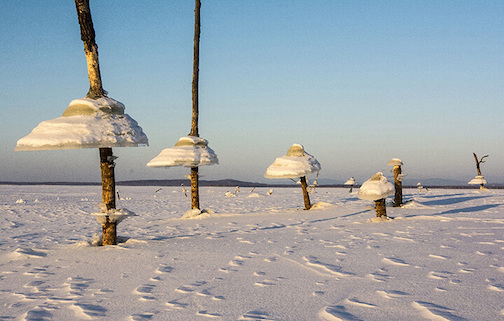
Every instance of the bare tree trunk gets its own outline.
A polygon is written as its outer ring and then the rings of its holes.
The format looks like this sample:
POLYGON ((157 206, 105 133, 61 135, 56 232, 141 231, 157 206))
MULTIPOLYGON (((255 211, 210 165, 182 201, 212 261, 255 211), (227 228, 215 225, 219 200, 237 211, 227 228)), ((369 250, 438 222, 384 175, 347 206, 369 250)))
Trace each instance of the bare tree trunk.
POLYGON ((306 177, 304 176, 300 178, 301 185, 303 192, 304 202, 305 206, 305 210, 309 210, 311 207, 311 205, 308 192, 307 189, 307 184, 306 177))
MULTIPOLYGON (((86 97, 93 99, 97 99, 106 95, 102 85, 98 56, 98 47, 95 41, 95 34, 89 4, 89 0, 75 0, 76 7, 81 33, 81 40, 83 41, 87 65, 90 88, 86 97)), ((100 162, 102 182, 102 200, 108 210, 116 208, 115 199, 115 191, 114 160, 112 148, 100 148, 100 162)), ((106 224, 102 225, 103 239, 103 245, 112 245, 116 244, 116 227, 117 223, 110 221, 107 215, 106 224)))
POLYGON ((198 171, 198 167, 192 167, 191 170, 191 203, 192 209, 198 209, 200 208, 199 199, 199 186, 198 171))
POLYGON ((96 99, 105 96, 105 91, 103 90, 99 66, 98 53, 98 47, 95 41, 95 33, 92 21, 89 4, 89 0, 75 0, 79 23, 80 24, 81 38, 84 43, 85 54, 86 58, 90 87, 89 91, 86 97, 96 99))
POLYGON ((402 180, 401 175, 402 171, 400 165, 395 165, 393 168, 394 175, 395 193, 394 203, 394 207, 399 207, 403 204, 402 197, 402 180))
POLYGON ((480 168, 480 166, 481 160, 480 162, 476 154, 474 152, 473 155, 475 159, 477 171, 478 176, 482 176, 480 168))
MULTIPOLYGON (((200 9, 201 5, 200 0, 195 0, 195 19, 194 40, 193 63, 192 99, 192 110, 191 131, 189 135, 199 137, 198 118, 199 120, 199 100, 198 96, 199 76, 199 51, 200 29, 200 9)), ((191 167, 191 201, 192 209, 200 209, 199 198, 199 182, 198 167, 191 167)))
MULTIPOLYGON (((107 211, 116 208, 115 189, 115 183, 114 168, 115 166, 112 148, 100 148, 100 163, 102 183, 102 201, 105 206, 107 211)), ((111 221, 107 215, 106 219, 106 223, 102 225, 103 239, 103 245, 116 245, 116 228, 117 224, 115 221, 111 221)))
POLYGON ((200 0, 195 0, 195 22, 194 39, 193 62, 193 70, 192 93, 192 115, 191 130, 190 135, 199 137, 198 121, 199 117, 199 99, 198 95, 199 79, 199 51, 200 29, 200 12, 201 4, 200 0))
POLYGON ((377 217, 387 217, 386 210, 386 206, 385 199, 380 199, 375 201, 375 205, 376 213, 377 217))

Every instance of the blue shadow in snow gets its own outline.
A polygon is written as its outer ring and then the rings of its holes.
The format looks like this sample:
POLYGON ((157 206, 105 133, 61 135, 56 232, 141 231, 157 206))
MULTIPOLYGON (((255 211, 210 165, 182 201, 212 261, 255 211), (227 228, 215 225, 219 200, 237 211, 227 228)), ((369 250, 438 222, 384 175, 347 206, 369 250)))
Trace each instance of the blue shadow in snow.
POLYGON ((452 197, 444 199, 440 199, 431 201, 422 202, 423 205, 448 205, 455 204, 468 201, 485 198, 492 197, 491 195, 486 195, 484 196, 476 196, 456 197, 452 197))
POLYGON ((501 205, 502 204, 487 204, 489 205, 472 206, 474 207, 461 208, 450 210, 436 214, 433 214, 433 216, 440 215, 452 214, 461 213, 466 213, 482 211, 497 207, 501 205))

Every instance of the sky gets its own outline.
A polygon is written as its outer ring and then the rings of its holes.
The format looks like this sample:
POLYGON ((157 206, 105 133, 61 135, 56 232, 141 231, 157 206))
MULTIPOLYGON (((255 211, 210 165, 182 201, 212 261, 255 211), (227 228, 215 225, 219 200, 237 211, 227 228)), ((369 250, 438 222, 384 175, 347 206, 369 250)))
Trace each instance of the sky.
MULTIPOLYGON (((353 176, 361 183, 379 170, 392 177, 387 161, 394 157, 402 159, 404 173, 411 179, 441 178, 468 181, 477 174, 473 154, 489 156, 481 166, 483 174, 489 183, 504 183, 504 19, 504 2, 500 1, 279 1, 202 0, 199 85, 200 133, 219 156, 220 165, 201 167, 202 179, 232 179, 280 183, 263 178, 265 170, 276 158, 284 155, 292 144, 299 143, 321 163, 320 179, 344 181, 353 176)), ((149 147, 116 148, 116 180, 157 179, 178 179, 190 172, 185 168, 146 168, 149 161, 190 131, 194 16, 194 1, 108 1, 91 1, 91 10, 98 47, 103 85, 109 96, 125 104, 127 113, 137 121, 149 138, 149 147)), ((72 99, 83 98, 89 89, 86 65, 74 1, 0 1, 0 181, 100 181, 98 149, 13 152, 17 140, 25 136, 42 121, 60 117, 72 99)))

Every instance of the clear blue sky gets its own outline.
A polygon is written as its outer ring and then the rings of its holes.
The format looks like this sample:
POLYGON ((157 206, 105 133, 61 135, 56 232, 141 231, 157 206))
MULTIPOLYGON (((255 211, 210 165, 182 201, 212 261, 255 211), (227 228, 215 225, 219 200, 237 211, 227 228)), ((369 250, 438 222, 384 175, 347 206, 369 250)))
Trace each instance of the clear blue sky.
MULTIPOLYGON (((343 181, 354 175, 360 183, 379 170, 391 177, 387 163, 393 157, 401 158, 409 178, 445 178, 469 181, 476 173, 472 152, 491 155, 481 169, 489 182, 504 183, 504 1, 388 1, 202 0, 200 63, 200 135, 208 140, 220 158, 220 165, 201 168, 205 179, 231 178, 264 182, 263 173, 276 157, 284 155, 292 143, 299 143, 322 164, 321 178, 343 181)), ((98 151, 93 149, 26 152, 13 152, 16 141, 29 133, 39 122, 61 116, 71 100, 84 97, 89 87, 85 59, 74 1, 0 0, 0 181, 99 181, 98 151)), ((91 8, 99 52, 103 83, 110 96, 126 104, 126 112, 142 126, 150 141, 150 147, 113 149, 118 157, 115 177, 119 180, 138 179, 176 179, 189 172, 184 168, 153 169, 145 166, 147 162, 190 131, 194 1, 147 1, 91 0, 91 8)))

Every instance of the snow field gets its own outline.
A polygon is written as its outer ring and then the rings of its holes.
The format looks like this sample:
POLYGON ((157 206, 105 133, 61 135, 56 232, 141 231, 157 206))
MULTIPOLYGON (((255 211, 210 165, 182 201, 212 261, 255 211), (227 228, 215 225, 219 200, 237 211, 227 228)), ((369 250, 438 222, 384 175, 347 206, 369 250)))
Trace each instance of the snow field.
POLYGON ((504 190, 477 191, 432 189, 424 194, 415 189, 404 189, 405 207, 399 208, 387 207, 387 214, 395 219, 386 222, 370 223, 373 217, 372 202, 359 199, 345 188, 318 188, 311 196, 314 208, 308 211, 302 210, 302 197, 300 188, 276 188, 268 195, 270 188, 242 189, 234 198, 225 196, 235 188, 201 187, 201 205, 216 212, 200 219, 183 220, 179 218, 190 208, 190 198, 185 197, 180 187, 118 187, 121 197, 117 204, 138 214, 118 225, 119 246, 91 247, 93 235, 100 233, 100 224, 89 214, 96 211, 101 198, 100 186, 0 186, 0 267, 0 319, 41 320, 207 320, 504 320, 504 190))

